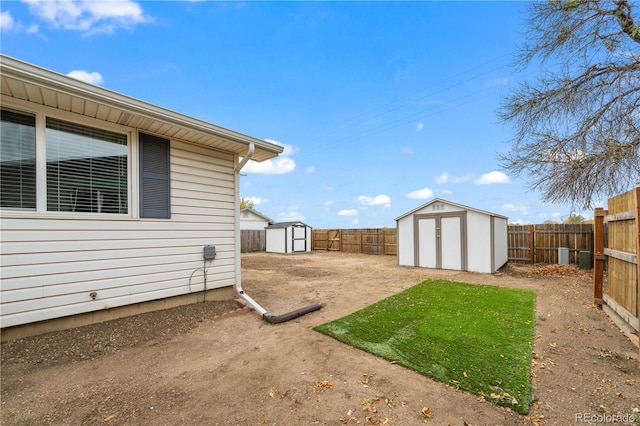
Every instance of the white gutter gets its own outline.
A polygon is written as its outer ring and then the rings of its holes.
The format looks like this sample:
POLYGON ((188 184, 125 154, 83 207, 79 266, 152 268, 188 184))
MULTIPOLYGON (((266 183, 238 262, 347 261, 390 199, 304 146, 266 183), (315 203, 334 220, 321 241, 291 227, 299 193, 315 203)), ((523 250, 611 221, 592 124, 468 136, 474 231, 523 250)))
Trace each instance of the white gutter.
POLYGON ((251 158, 255 151, 255 147, 254 143, 250 143, 247 153, 234 169, 235 205, 235 262, 236 262, 235 269, 235 290, 242 299, 243 299, 262 317, 268 312, 254 300, 243 291, 241 283, 241 241, 240 218, 240 193, 239 188, 240 180, 239 178, 241 170, 251 158))

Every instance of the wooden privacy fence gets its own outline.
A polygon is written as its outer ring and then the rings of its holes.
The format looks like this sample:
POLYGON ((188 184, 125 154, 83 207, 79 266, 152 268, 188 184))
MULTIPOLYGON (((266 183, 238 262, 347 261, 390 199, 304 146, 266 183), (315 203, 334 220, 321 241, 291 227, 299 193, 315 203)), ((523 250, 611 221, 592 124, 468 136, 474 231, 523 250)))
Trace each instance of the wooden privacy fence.
POLYGON ((266 235, 265 230, 241 230, 241 252, 249 252, 262 251, 266 250, 266 235))
POLYGON ((508 260, 517 263, 539 263, 554 264, 558 263, 558 249, 563 247, 568 249, 569 259, 569 264, 580 264, 580 251, 588 251, 590 260, 593 249, 593 225, 589 224, 539 224, 535 225, 508 225, 508 260))
POLYGON ((313 229, 312 249, 317 250, 338 251, 342 252, 387 255, 397 255, 396 232, 396 228, 365 228, 361 229, 313 229))
POLYGON ((609 316, 634 343, 640 347, 638 340, 640 287, 638 283, 640 272, 640 187, 626 193, 619 195, 608 200, 608 211, 601 208, 595 209, 595 243, 594 252, 595 256, 594 273, 594 296, 596 303, 600 304, 609 316), (606 278, 606 286, 604 286, 605 280, 605 262, 607 267, 606 278))

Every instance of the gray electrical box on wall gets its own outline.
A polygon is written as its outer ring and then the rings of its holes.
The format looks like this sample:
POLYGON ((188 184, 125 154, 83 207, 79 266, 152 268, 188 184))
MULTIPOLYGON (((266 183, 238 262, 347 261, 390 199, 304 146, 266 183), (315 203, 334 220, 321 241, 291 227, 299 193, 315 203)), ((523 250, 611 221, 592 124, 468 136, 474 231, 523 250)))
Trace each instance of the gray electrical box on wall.
POLYGON ((204 260, 211 260, 215 259, 216 255, 216 250, 215 246, 207 245, 209 246, 204 246, 203 257, 204 255, 204 260))

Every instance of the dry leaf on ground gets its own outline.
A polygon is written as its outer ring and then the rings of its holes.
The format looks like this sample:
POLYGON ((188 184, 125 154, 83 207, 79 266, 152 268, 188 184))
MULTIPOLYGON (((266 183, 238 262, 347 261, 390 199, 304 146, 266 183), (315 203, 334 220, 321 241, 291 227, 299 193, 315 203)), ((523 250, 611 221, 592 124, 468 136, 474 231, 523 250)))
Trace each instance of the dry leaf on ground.
POLYGON ((314 384, 316 388, 325 388, 332 389, 335 387, 330 382, 326 381, 315 381, 314 384))

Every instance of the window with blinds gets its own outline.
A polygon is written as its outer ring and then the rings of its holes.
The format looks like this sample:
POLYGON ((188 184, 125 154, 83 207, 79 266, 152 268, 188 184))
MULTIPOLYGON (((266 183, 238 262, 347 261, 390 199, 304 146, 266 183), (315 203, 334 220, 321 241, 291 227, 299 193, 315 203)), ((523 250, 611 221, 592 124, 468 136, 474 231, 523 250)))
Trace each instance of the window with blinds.
POLYGON ((36 150, 35 127, 35 116, 10 110, 2 109, 0 115, 0 208, 36 210, 36 150))
POLYGON ((124 214, 128 212, 128 151, 126 135, 51 118, 46 119, 47 211, 82 212, 124 214))

